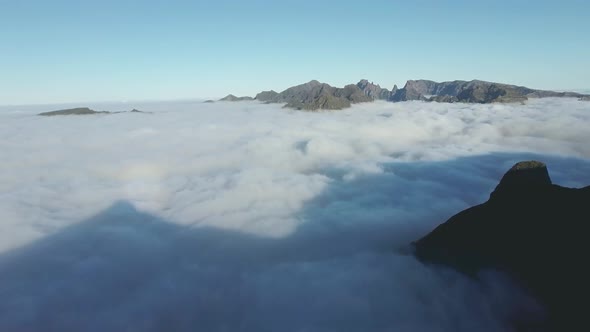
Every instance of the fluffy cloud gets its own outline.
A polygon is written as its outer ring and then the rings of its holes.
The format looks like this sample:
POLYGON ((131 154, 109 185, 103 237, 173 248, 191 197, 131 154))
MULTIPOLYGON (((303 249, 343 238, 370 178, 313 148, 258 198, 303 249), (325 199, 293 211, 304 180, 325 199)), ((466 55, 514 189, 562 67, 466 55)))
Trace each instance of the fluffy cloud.
POLYGON ((318 113, 298 112, 255 103, 155 103, 140 105, 107 104, 91 105, 94 109, 114 111, 135 107, 154 113, 53 117, 38 117, 33 114, 54 109, 43 106, 0 108, 0 330, 134 330, 159 331, 182 330, 315 331, 370 330, 495 331, 505 329, 507 320, 535 306, 504 279, 492 275, 482 285, 445 269, 426 267, 404 253, 407 244, 463 208, 484 201, 505 170, 520 159, 538 158, 547 162, 554 182, 572 186, 590 185, 589 145, 590 103, 569 99, 530 100, 526 105, 473 105, 412 102, 361 104, 345 111, 318 113))

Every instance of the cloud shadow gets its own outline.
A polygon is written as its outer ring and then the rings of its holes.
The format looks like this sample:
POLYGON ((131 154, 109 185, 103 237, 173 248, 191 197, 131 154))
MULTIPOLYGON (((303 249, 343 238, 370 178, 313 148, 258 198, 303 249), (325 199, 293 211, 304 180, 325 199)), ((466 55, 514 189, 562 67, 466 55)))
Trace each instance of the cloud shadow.
POLYGON ((349 176, 344 169, 329 169, 322 172, 333 180, 325 191, 305 204, 298 216, 303 221, 294 233, 284 238, 269 238, 210 227, 186 227, 140 211, 128 202, 120 201, 94 216, 27 245, 0 255, 0 331, 103 331, 108 330, 131 331, 261 331, 386 330, 397 326, 400 330, 459 331, 494 331, 505 322, 497 322, 532 304, 526 297, 513 294, 509 282, 496 280, 484 285, 463 278, 451 271, 423 266, 404 251, 408 244, 465 207, 484 201, 502 175, 513 163, 525 159, 540 159, 547 163, 554 182, 560 184, 590 183, 590 162, 578 159, 528 154, 502 154, 498 153, 439 162, 401 162, 382 164, 383 173, 349 176), (473 317, 464 316, 466 310, 472 310, 473 317))

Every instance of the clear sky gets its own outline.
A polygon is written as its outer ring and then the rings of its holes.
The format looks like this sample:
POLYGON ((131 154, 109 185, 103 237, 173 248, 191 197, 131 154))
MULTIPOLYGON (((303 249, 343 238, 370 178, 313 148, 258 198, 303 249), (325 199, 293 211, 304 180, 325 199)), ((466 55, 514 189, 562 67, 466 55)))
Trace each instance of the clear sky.
POLYGON ((222 97, 227 94, 253 95, 262 90, 279 90, 314 79, 335 85, 344 85, 366 78, 390 89, 394 84, 403 85, 406 80, 423 78, 432 80, 479 79, 524 85, 535 88, 558 89, 590 89, 590 0, 409 1, 377 0, 372 1, 244 0, 239 1, 221 0, 200 1, 58 0, 0 0, 0 104, 14 104, 222 97))

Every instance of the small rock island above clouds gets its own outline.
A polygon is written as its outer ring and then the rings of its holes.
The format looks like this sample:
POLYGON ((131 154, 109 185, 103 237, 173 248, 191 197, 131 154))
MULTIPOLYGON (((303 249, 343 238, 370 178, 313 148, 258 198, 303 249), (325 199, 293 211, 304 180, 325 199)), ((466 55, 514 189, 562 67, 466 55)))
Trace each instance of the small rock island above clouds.
POLYGON ((110 114, 110 112, 104 111, 95 111, 87 107, 80 107, 78 108, 66 109, 47 112, 40 113, 37 115, 44 116, 49 116, 70 115, 82 115, 103 114, 110 114))
MULTIPOLYGON (((240 97, 236 97, 235 95, 231 94, 229 94, 229 95, 219 100, 220 101, 228 101, 232 102, 241 101, 249 101, 254 100, 254 98, 246 96, 240 97)), ((209 100, 205 102, 211 102, 213 101, 209 100)))
POLYGON ((440 83, 427 80, 409 80, 401 90, 396 85, 390 91, 364 79, 355 84, 351 84, 341 88, 333 87, 325 83, 321 83, 315 80, 289 88, 280 93, 272 90, 259 93, 255 98, 229 95, 219 101, 234 101, 255 100, 266 103, 283 103, 286 107, 301 110, 313 111, 324 110, 338 110, 350 107, 353 104, 380 100, 392 102, 399 102, 417 100, 431 102, 439 102, 452 103, 456 102, 485 104, 492 103, 522 103, 531 98, 558 97, 570 97, 582 100, 590 100, 590 96, 572 92, 560 92, 532 89, 520 86, 476 80, 468 81, 453 81, 440 83))
POLYGON ((149 113, 151 112, 146 112, 135 109, 127 112, 121 111, 117 112, 101 111, 96 111, 91 109, 87 107, 80 107, 76 108, 66 109, 40 113, 36 115, 43 116, 53 116, 76 115, 83 115, 108 114, 131 113, 149 113))

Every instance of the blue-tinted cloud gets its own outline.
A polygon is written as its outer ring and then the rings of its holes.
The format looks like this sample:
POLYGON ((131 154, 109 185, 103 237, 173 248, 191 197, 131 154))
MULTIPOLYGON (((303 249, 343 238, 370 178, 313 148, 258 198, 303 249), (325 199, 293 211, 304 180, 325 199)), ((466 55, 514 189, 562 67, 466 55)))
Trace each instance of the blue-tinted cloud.
POLYGON ((507 329, 507 321, 535 310, 535 305, 506 280, 492 275, 482 284, 445 269, 426 267, 407 254, 407 244, 463 208, 485 201, 504 171, 518 160, 536 158, 547 162, 554 182, 574 186, 590 184, 587 141, 590 104, 568 99, 533 100, 525 105, 455 105, 414 102, 395 104, 380 103, 360 105, 346 111, 319 113, 296 112, 258 103, 186 103, 127 105, 93 105, 96 110, 123 110, 135 107, 155 113, 38 118, 34 114, 54 107, 4 108, 0 114, 0 329, 32 331, 105 330, 187 331, 198 330, 294 331, 377 330, 492 331, 507 329))

